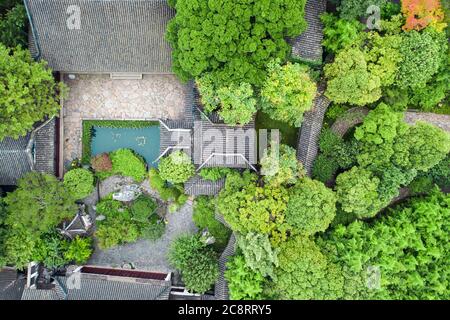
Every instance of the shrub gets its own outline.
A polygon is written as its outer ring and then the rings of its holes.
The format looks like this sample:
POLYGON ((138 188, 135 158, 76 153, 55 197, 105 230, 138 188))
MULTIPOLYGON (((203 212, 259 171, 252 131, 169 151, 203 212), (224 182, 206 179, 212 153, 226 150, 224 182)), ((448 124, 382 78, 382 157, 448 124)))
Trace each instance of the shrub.
POLYGON ((94 178, 92 173, 88 170, 79 168, 81 169, 74 169, 67 172, 64 176, 64 186, 67 188, 68 192, 72 194, 75 199, 81 199, 85 198, 91 194, 94 189, 94 178))
POLYGON ((119 174, 124 176, 133 178, 136 182, 140 182, 144 180, 146 173, 145 162, 130 149, 118 149, 110 154, 111 160, 112 160, 113 170, 115 174, 119 174))
POLYGON ((313 100, 316 94, 317 88, 316 84, 310 78, 307 67, 299 64, 288 63, 282 67, 277 61, 271 61, 268 66, 268 77, 265 82, 261 91, 262 106, 262 110, 269 115, 272 119, 282 121, 295 126, 299 127, 302 122, 304 113, 313 107, 313 100))
POLYGON ((231 233, 223 224, 216 220, 215 215, 215 203, 214 199, 209 198, 205 196, 200 196, 195 199, 194 207, 193 220, 196 225, 199 229, 207 228, 210 233, 215 239, 214 247, 219 251, 225 247, 231 233))
POLYGON ((93 170, 97 172, 107 172, 112 170, 112 162, 110 157, 108 153, 103 153, 98 155, 97 155, 91 159, 91 165, 93 170))
POLYGON ((68 247, 64 254, 64 258, 69 262, 74 262, 79 265, 85 264, 87 262, 93 251, 92 244, 92 238, 86 237, 88 238, 83 238, 76 236, 68 245, 68 247))
POLYGON ((199 174, 203 179, 213 181, 217 181, 221 179, 226 177, 232 170, 233 169, 222 167, 213 167, 209 168, 204 168, 200 170, 199 174))
POLYGON ((132 219, 132 216, 129 210, 123 204, 118 201, 112 200, 104 200, 97 204, 97 213, 105 216, 105 220, 98 222, 95 234, 99 241, 99 247, 102 249, 106 249, 121 244, 134 242, 140 237, 140 226, 135 223, 132 219))
POLYGON ((321 154, 315 159, 312 171, 312 176, 322 182, 325 183, 331 180, 339 168, 339 164, 332 158, 330 158, 322 154, 321 154))
POLYGON ((357 20, 363 17, 367 17, 367 9, 372 5, 378 6, 379 8, 383 8, 388 1, 386 0, 341 0, 339 5, 338 10, 340 14, 340 17, 346 19, 350 21, 353 20, 357 20))
POLYGON ((155 219, 148 224, 143 227, 142 232, 142 237, 145 239, 153 241, 158 239, 162 237, 165 232, 165 230, 166 224, 155 215, 155 219))
POLYGON ((144 222, 144 223, 149 221, 149 217, 154 213, 157 207, 157 206, 156 202, 152 199, 146 196, 141 195, 140 197, 135 200, 131 207, 132 217, 133 215, 133 220, 139 221, 140 222, 144 222))
POLYGON ((240 255, 238 255, 231 258, 227 263, 227 267, 224 275, 228 283, 230 294, 230 300, 257 300, 262 299, 263 285, 265 280, 263 276, 257 272, 255 272, 247 266, 244 257, 240 255))
POLYGON ((48 268, 57 268, 63 266, 69 262, 65 257, 65 253, 69 244, 67 240, 64 240, 60 234, 54 230, 50 232, 42 235, 37 241, 33 250, 33 261, 37 261, 42 263, 48 268))
POLYGON ((177 269, 181 271, 182 279, 185 284, 186 288, 190 291, 198 293, 204 293, 211 288, 218 276, 219 272, 218 268, 217 255, 211 247, 207 247, 202 241, 199 235, 184 235, 175 240, 172 244, 169 253, 169 262, 177 269))
POLYGON ((158 167, 160 171, 160 177, 165 180, 171 183, 182 183, 186 182, 189 178, 193 176, 195 172, 195 168, 191 161, 190 157, 185 153, 181 151, 176 151, 167 156, 160 160, 158 167))

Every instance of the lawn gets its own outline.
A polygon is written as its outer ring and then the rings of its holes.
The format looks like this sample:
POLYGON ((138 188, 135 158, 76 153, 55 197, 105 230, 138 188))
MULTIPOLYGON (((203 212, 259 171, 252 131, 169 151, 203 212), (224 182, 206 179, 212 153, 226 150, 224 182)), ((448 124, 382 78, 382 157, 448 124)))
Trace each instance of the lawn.
POLYGON ((256 130, 265 129, 280 129, 281 143, 286 144, 292 147, 297 148, 298 137, 298 133, 299 129, 291 126, 283 122, 279 121, 273 120, 266 114, 262 112, 258 112, 256 119, 256 130))

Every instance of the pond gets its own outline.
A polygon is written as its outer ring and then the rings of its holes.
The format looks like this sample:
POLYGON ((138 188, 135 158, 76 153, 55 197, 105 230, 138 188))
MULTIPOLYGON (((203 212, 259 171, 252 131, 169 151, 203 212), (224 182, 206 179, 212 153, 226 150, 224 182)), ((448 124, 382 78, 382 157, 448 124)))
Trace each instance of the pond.
POLYGON ((158 164, 152 162, 158 158, 160 151, 160 129, 159 124, 142 128, 111 128, 98 126, 94 126, 93 129, 94 130, 91 143, 91 152, 92 156, 106 152, 110 152, 122 148, 131 149, 143 157, 149 166, 155 167, 158 164))

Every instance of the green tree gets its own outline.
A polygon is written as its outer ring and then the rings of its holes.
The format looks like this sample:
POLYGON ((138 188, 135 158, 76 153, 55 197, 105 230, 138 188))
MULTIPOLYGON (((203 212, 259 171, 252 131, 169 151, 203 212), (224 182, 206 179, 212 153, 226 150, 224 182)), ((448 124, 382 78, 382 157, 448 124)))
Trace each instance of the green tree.
POLYGON ((450 135, 446 132, 439 128, 427 123, 419 122, 419 123, 411 127, 403 134, 399 136, 394 147, 395 150, 393 159, 396 164, 405 168, 406 169, 415 169, 419 171, 427 171, 443 160, 450 151, 450 135))
POLYGON ((379 209, 378 198, 378 187, 380 183, 380 179, 376 177, 368 170, 357 167, 353 167, 352 169, 339 175, 336 180, 336 190, 338 202, 340 205, 343 211, 354 214, 360 218, 370 217, 376 214, 379 209))
POLYGON ((48 117, 56 115, 60 108, 56 95, 63 89, 64 85, 56 83, 51 72, 46 66, 46 62, 34 62, 28 50, 16 49, 15 50, 7 49, 4 45, 0 44, 0 74, 2 74, 0 81, 0 140, 8 136, 15 138, 24 135, 30 130, 36 122, 48 117))
POLYGON ((202 294, 209 290, 217 279, 219 273, 218 266, 218 259, 217 255, 213 249, 205 244, 199 235, 184 235, 175 240, 172 244, 168 254, 169 261, 175 268, 181 271, 182 279, 187 289, 193 292, 202 294))
POLYGON ((322 43, 325 48, 332 53, 336 53, 348 46, 357 43, 360 39, 360 34, 364 29, 364 25, 356 20, 350 20, 340 19, 334 15, 330 13, 322 14, 320 18, 324 26, 323 32, 324 34, 324 39, 322 43))
POLYGON ((288 197, 288 191, 283 187, 268 185, 261 187, 255 183, 255 177, 249 176, 252 178, 229 175, 227 178, 225 187, 219 195, 218 202, 218 210, 223 215, 225 220, 234 231, 242 233, 253 232, 265 234, 269 235, 272 243, 276 245, 287 238, 288 225, 285 222, 284 214, 288 197))
POLYGON ((273 249, 268 236, 266 235, 251 232, 244 235, 239 235, 237 238, 237 243, 245 259, 245 263, 252 271, 260 274, 265 277, 268 276, 274 277, 274 268, 278 266, 278 260, 277 255, 279 250, 273 249))
POLYGON ((161 178, 171 183, 184 183, 195 174, 195 169, 190 157, 186 153, 182 151, 175 151, 168 156, 161 159, 158 166, 160 173, 161 178))
POLYGON ((280 144, 278 149, 271 147, 265 150, 264 155, 260 162, 261 166, 261 173, 264 177, 265 182, 277 186, 284 184, 293 184, 301 177, 305 176, 305 173, 303 169, 302 164, 298 161, 295 149, 286 145, 280 144))
POLYGON ((68 192, 72 194, 74 198, 78 199, 82 199, 90 195, 94 189, 94 176, 90 171, 86 169, 78 168, 79 169, 74 169, 67 172, 64 176, 64 185, 68 191, 68 192))
POLYGON ((360 18, 368 16, 367 9, 372 5, 382 8, 385 6, 388 1, 386 0, 341 0, 339 5, 338 10, 340 14, 340 17, 349 20, 357 20, 360 18))
POLYGON ((25 48, 27 47, 27 41, 26 24, 27 20, 26 11, 24 5, 18 4, 2 16, 0 11, 0 43, 3 43, 6 47, 15 48, 20 45, 25 48))
POLYGON ((302 122, 304 112, 310 110, 313 106, 313 101, 315 97, 317 89, 316 85, 311 79, 306 66, 295 63, 288 63, 282 67, 277 61, 271 61, 268 66, 268 71, 269 75, 265 81, 261 91, 262 106, 262 110, 269 115, 272 119, 285 122, 291 125, 299 127, 302 122))
POLYGON ((244 125, 250 123, 257 110, 256 107, 256 100, 253 96, 253 88, 247 83, 243 83, 238 86, 233 84, 227 87, 220 88, 217 92, 221 107, 218 113, 225 123, 231 125, 244 125))
POLYGON ((30 235, 39 235, 46 232, 55 227, 65 219, 69 219, 73 217, 77 211, 73 196, 69 194, 63 184, 53 176, 36 172, 32 172, 25 175, 18 183, 18 188, 13 192, 8 193, 5 199, 8 209, 8 216, 5 222, 13 228, 22 228, 27 231, 30 235))
POLYGON ((360 48, 350 47, 339 52, 336 57, 333 63, 326 65, 324 69, 327 80, 327 85, 326 96, 331 100, 337 103, 348 103, 361 106, 375 102, 381 98, 381 80, 378 76, 371 73, 369 69, 365 54, 360 48))
POLYGON ((291 225, 293 232, 308 236, 316 233, 325 231, 333 220, 336 213, 336 196, 333 191, 329 189, 322 183, 308 178, 304 178, 297 183, 290 191, 289 199, 285 215, 287 224, 291 225))
POLYGON ((67 249, 64 253, 64 257, 66 261, 75 263, 79 265, 85 264, 87 262, 93 251, 93 247, 92 238, 88 237, 87 238, 83 238, 76 236, 68 245, 67 249))
POLYGON ((279 257, 279 266, 276 270, 276 278, 269 290, 275 299, 290 300, 312 300, 339 299, 343 294, 344 279, 337 265, 331 263, 314 242, 308 238, 300 237, 294 237, 281 245, 279 257))
MULTIPOLYGON (((426 299, 435 300, 448 299, 450 295, 449 289, 450 269, 448 263, 448 257, 450 253, 450 199, 448 195, 437 193, 424 198, 416 198, 409 202, 393 209, 386 215, 370 223, 357 221, 347 226, 340 225, 325 235, 320 247, 326 247, 333 262, 345 267, 354 274, 363 273, 367 279, 368 268, 377 266, 381 273, 381 281, 379 290, 368 290, 369 299, 419 300, 426 299)), ((365 280, 359 287, 359 291, 367 291, 365 280)))
POLYGON ((401 88, 423 88, 426 84, 439 70, 442 65, 446 62, 448 47, 447 39, 444 33, 440 33, 429 28, 421 32, 414 30, 403 34, 403 41, 400 49, 403 59, 399 71, 396 83, 401 88))
POLYGON ((246 265, 245 258, 240 255, 236 255, 227 262, 227 268, 225 272, 225 279, 227 280, 230 294, 230 300, 257 300, 262 299, 263 285, 265 280, 263 276, 257 272, 255 272, 246 265))
POLYGON ((167 37, 173 48, 173 70, 183 80, 200 76, 208 71, 212 73, 216 83, 227 85, 234 83, 246 82, 251 84, 261 85, 266 74, 265 68, 267 62, 272 58, 279 58, 284 61, 290 52, 290 48, 285 39, 302 33, 306 28, 304 17, 305 0, 269 0, 253 1, 231 0, 226 1, 220 0, 205 1, 188 0, 184 1, 176 1, 175 6, 177 12, 175 18, 168 24, 167 37))

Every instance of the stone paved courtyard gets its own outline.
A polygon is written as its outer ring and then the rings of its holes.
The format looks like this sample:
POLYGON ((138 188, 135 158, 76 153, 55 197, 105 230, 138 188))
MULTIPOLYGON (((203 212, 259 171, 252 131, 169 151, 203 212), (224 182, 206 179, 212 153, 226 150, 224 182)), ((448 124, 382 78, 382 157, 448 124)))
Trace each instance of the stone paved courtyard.
POLYGON ((81 157, 81 136, 83 119, 114 120, 167 119, 177 120, 182 119, 186 105, 187 87, 180 82, 174 75, 144 75, 142 80, 111 80, 109 75, 77 75, 75 80, 70 79, 64 74, 64 81, 70 88, 69 96, 64 102, 64 162, 66 167, 73 159, 81 157))

